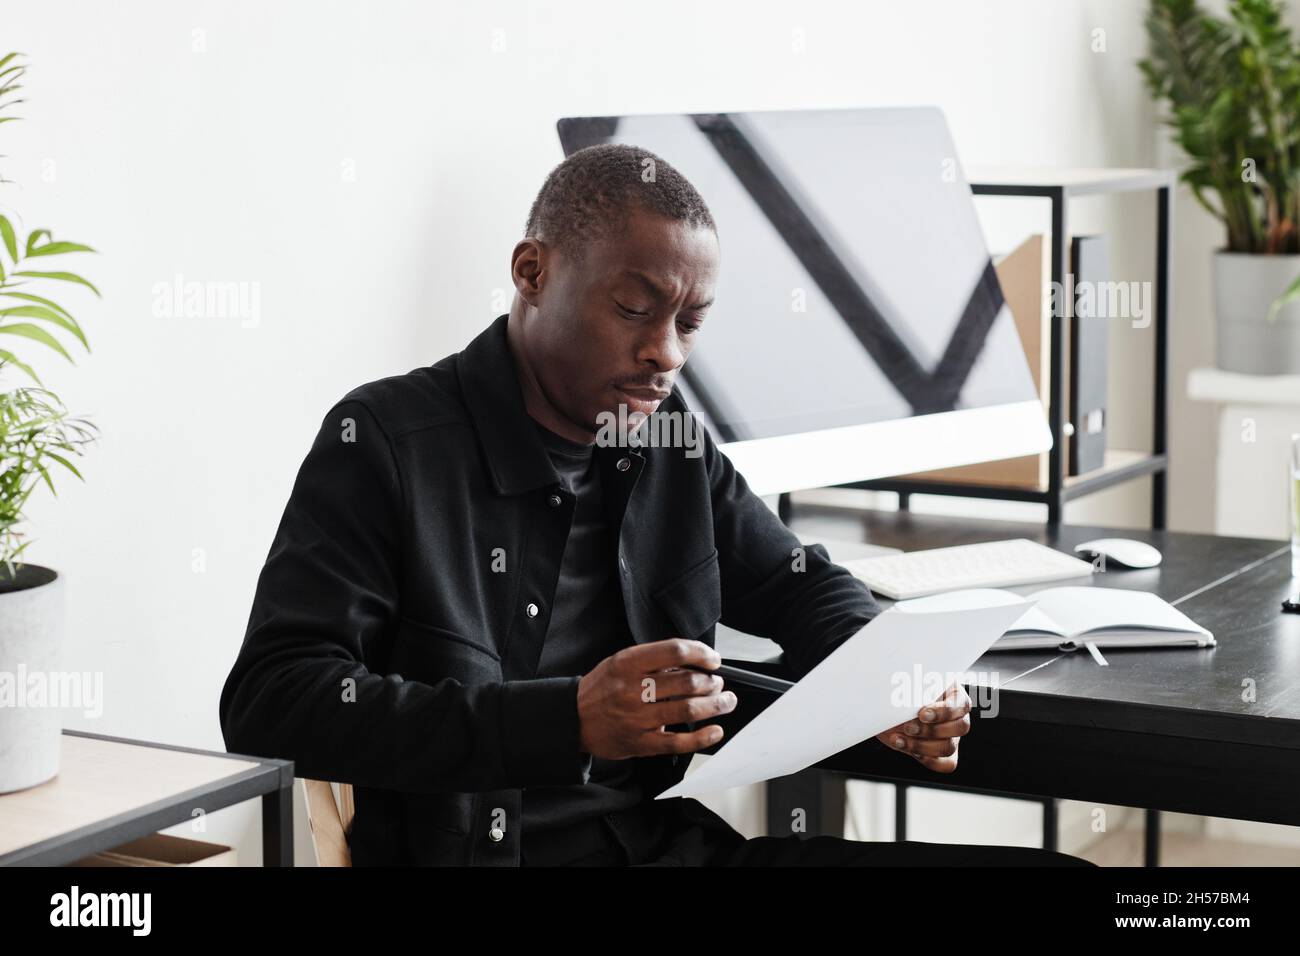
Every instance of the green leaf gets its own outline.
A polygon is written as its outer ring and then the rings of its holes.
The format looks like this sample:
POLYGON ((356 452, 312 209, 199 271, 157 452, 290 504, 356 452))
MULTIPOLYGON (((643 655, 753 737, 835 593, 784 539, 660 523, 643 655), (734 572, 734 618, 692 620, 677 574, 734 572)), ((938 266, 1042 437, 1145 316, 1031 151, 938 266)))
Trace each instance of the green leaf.
POLYGON ((58 352, 73 363, 72 358, 58 341, 43 328, 29 323, 18 323, 9 325, 0 325, 0 334, 10 334, 19 335, 42 343, 58 352))
POLYGON ((75 321, 74 317, 64 308, 52 300, 33 294, 11 290, 0 285, 0 296, 15 298, 37 303, 47 307, 69 319, 75 321))
MULTIPOLYGON (((53 309, 42 306, 22 306, 10 308, 0 309, 0 316, 34 318, 52 322, 70 332, 79 339, 85 348, 90 351, 88 343, 80 327, 73 318, 65 313, 61 314, 62 310, 53 303, 49 303, 53 309)), ((3 295, 16 296, 23 295, 20 293, 7 292, 3 295)), ((23 296, 41 301, 39 297, 23 296)))
POLYGON ((1300 275, 1292 283, 1278 298, 1273 301, 1267 314, 1267 320, 1270 322, 1276 321, 1277 316, 1282 307, 1290 302, 1300 298, 1300 275))
POLYGON ((0 235, 8 252, 12 262, 18 263, 18 256, 17 245, 15 232, 12 225, 5 216, 0 215, 0 235))
POLYGON ((27 239, 26 246, 27 254, 30 255, 33 248, 42 237, 50 237, 52 240, 52 233, 47 229, 38 229, 30 233, 27 239))
POLYGON ((52 459, 61 464, 75 475, 79 479, 84 481, 84 478, 71 462, 59 455, 46 449, 44 452, 45 456, 52 459))
POLYGON ((27 257, 31 257, 62 254, 76 252, 96 252, 93 248, 80 243, 61 241, 52 241, 40 246, 34 246, 30 236, 27 246, 27 257))
POLYGON ((68 272, 18 271, 13 275, 28 277, 39 278, 78 283, 88 288, 97 296, 101 295, 98 289, 87 280, 75 274, 68 272))
POLYGON ((35 467, 39 472, 53 495, 57 498, 57 492, 48 471, 40 461, 35 461, 35 467))
POLYGON ((7 362, 26 372, 31 378, 39 384, 43 384, 35 372, 28 366, 19 360, 13 353, 0 349, 0 362, 7 362))

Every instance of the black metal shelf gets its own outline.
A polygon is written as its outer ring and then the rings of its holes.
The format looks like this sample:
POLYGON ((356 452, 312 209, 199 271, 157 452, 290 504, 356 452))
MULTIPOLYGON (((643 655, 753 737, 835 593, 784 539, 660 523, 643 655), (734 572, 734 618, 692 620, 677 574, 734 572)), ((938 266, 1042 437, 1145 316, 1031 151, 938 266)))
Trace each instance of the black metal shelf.
POLYGON ((130 747, 193 754, 232 761, 231 773, 178 793, 155 787, 161 795, 147 793, 134 805, 98 818, 92 814, 82 825, 0 853, 0 866, 60 866, 193 819, 197 807, 208 813, 258 796, 262 797, 263 866, 293 866, 293 829, 292 812, 294 772, 292 761, 204 750, 64 729, 63 735, 130 747))
MULTIPOLYGON (((1038 489, 1021 486, 937 481, 918 479, 879 479, 836 486, 909 494, 929 494, 1030 502, 1050 504, 1053 499, 1051 489, 1038 489)), ((1162 472, 1167 468, 1168 456, 1134 452, 1142 456, 1112 467, 1108 466, 1083 475, 1067 477, 1059 494, 1062 501, 1069 501, 1137 478, 1162 472)))
MULTIPOLYGON (((975 195, 1047 199, 1051 210, 1051 281, 1064 288, 1068 259, 1067 201, 1071 198, 1112 193, 1154 190, 1157 194, 1154 332, 1155 336, 1152 451, 1130 454, 1136 456, 1118 465, 1075 476, 1064 475, 1066 399, 1064 391, 1065 315, 1050 316, 1050 357, 1048 423, 1053 443, 1049 453, 1047 488, 893 478, 847 483, 833 487, 891 491, 899 494, 899 508, 908 508, 910 494, 932 494, 1045 503, 1048 525, 1060 525, 1065 502, 1148 475, 1152 477, 1151 527, 1162 530, 1166 521, 1168 343, 1168 295, 1170 275, 1170 193, 1176 179, 1172 171, 1152 169, 1044 169, 975 175, 970 187, 975 195)), ((783 519, 790 515, 789 495, 780 496, 780 509, 783 519)))

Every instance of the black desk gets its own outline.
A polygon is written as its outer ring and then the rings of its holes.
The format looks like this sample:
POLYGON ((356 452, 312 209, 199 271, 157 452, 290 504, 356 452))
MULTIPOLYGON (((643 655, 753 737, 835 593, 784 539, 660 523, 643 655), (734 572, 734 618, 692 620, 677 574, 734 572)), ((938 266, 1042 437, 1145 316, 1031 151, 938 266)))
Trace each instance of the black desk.
MULTIPOLYGON (((982 720, 974 710, 972 730, 962 742, 958 769, 952 775, 938 775, 873 740, 836 755, 811 770, 769 783, 769 822, 788 825, 790 806, 806 808, 811 833, 819 809, 829 816, 843 810, 843 786, 837 774, 882 781, 1042 800, 1046 808, 1045 844, 1055 846, 1055 798, 1146 808, 1150 825, 1158 809, 1300 826, 1300 616, 1280 613, 1280 602, 1299 586, 1290 576, 1289 548, 1285 542, 1146 530, 1037 525, 799 505, 789 525, 805 540, 859 540, 911 550, 1017 537, 1030 538, 1069 552, 1077 542, 1114 535, 1148 541, 1164 553, 1163 565, 1146 571, 1109 570, 1093 577, 1094 585, 1152 590, 1216 634, 1217 648, 1105 650, 1108 667, 1101 667, 1085 652, 1025 651, 988 653, 971 669, 1001 674, 997 718, 982 720)), ((733 734, 773 699, 766 692, 748 690, 725 726, 733 734)), ((763 664, 736 661, 743 666, 786 676, 779 659, 763 664)), ((1147 860, 1154 863, 1157 834, 1149 827, 1147 860)), ((1027 593, 1049 584, 1014 589, 1027 593)))

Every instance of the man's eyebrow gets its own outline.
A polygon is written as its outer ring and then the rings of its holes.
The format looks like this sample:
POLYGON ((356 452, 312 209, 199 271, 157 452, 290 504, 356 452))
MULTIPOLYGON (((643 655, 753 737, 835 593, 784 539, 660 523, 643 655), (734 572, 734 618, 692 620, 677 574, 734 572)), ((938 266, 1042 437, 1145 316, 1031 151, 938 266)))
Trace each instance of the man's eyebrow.
POLYGON ((631 277, 636 279, 644 285, 652 294, 661 299, 667 298, 660 286, 646 274, 638 270, 629 269, 624 271, 623 275, 627 277, 631 277))
MULTIPOLYGON (((624 271, 623 275, 637 279, 659 299, 664 299, 668 297, 656 282, 643 272, 629 269, 624 271)), ((687 306, 686 309, 690 311, 702 311, 713 305, 714 299, 710 299, 687 306)))

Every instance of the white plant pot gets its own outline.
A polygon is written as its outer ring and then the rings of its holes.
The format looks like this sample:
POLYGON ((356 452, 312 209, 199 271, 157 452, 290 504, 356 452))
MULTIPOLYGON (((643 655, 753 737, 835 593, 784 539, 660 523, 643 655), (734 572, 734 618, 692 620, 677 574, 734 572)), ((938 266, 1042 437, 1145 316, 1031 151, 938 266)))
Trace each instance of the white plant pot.
POLYGON ((15 583, 5 577, 0 585, 0 793, 25 789, 49 780, 58 773, 63 717, 58 700, 46 699, 43 705, 32 706, 31 690, 35 679, 51 686, 61 667, 64 619, 64 578, 51 569, 32 564, 16 565, 17 576, 15 583))
POLYGON ((1212 275, 1217 326, 1217 365, 1224 370, 1257 375, 1300 374, 1300 301, 1288 303, 1271 323, 1267 316, 1272 303, 1300 274, 1300 255, 1265 255, 1219 251, 1214 254, 1212 275))

